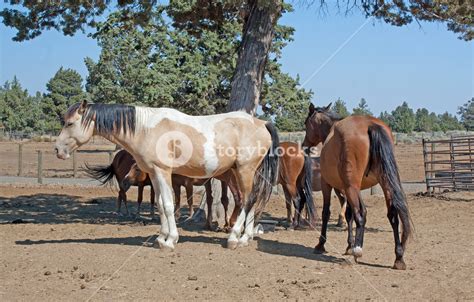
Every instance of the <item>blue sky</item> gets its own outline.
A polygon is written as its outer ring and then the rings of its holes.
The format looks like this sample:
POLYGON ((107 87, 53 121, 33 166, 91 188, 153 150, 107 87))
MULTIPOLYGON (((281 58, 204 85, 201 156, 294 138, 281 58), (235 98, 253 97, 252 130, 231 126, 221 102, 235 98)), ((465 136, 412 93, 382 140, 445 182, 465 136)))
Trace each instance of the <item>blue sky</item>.
MULTIPOLYGON (((474 52, 473 43, 459 40, 455 34, 447 31, 445 24, 432 24, 422 23, 422 29, 416 23, 406 27, 394 27, 375 20, 367 20, 358 13, 347 16, 339 15, 333 11, 323 17, 315 7, 308 9, 296 6, 295 12, 287 14, 281 19, 281 23, 295 27, 294 41, 284 49, 282 61, 283 70, 293 75, 299 74, 301 84, 305 83, 304 87, 315 91, 313 102, 318 105, 326 104, 340 97, 345 101, 350 109, 356 106, 362 96, 366 99, 373 112, 377 114, 384 110, 391 110, 404 101, 414 108, 425 107, 438 113, 446 111, 455 113, 458 107, 474 96, 474 52), (319 70, 311 79, 311 75, 319 70)), ((75 69, 85 78, 87 71, 84 64, 84 59, 87 55, 97 61, 100 51, 95 41, 83 34, 78 34, 73 37, 66 37, 55 31, 45 32, 35 40, 18 43, 11 40, 14 31, 0 24, 0 82, 11 80, 15 74, 31 94, 37 91, 45 92, 46 83, 61 66, 75 69)))

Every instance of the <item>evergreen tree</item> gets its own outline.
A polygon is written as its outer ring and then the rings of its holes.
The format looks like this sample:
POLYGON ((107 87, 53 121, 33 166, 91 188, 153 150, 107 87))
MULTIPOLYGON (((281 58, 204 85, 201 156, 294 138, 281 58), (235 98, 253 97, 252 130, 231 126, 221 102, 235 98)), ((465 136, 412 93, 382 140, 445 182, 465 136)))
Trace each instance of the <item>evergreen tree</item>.
POLYGON ((1 99, 0 102, 0 121, 3 126, 8 132, 17 131, 23 131, 30 132, 38 129, 37 122, 39 119, 39 112, 38 107, 39 103, 35 102, 34 98, 30 97, 26 89, 23 89, 19 81, 15 76, 11 82, 7 81, 4 85, 0 94, 1 99))
POLYGON ((51 79, 47 83, 47 92, 44 96, 41 106, 44 119, 44 129, 50 131, 57 131, 61 129, 61 122, 62 116, 72 104, 82 101, 86 96, 82 89, 82 78, 78 72, 72 69, 64 69, 61 67, 51 79))
POLYGON ((447 112, 444 113, 439 115, 438 114, 438 118, 441 132, 442 131, 460 130, 464 129, 463 128, 456 116, 454 116, 451 114, 447 112))
POLYGON ((394 121, 393 116, 389 113, 386 111, 382 111, 384 112, 381 112, 378 118, 384 122, 385 124, 391 128, 393 127, 394 121))
POLYGON ((470 100, 462 106, 460 107, 458 113, 461 117, 461 122, 465 129, 469 131, 474 131, 474 98, 470 98, 472 99, 470 100))
POLYGON ((363 98, 362 97, 357 107, 353 109, 353 115, 373 115, 369 108, 367 103, 365 99, 363 98))
POLYGON ((334 103, 331 110, 340 115, 341 118, 344 118, 350 115, 345 103, 342 99, 338 98, 334 103))
POLYGON ((389 126, 391 127, 393 131, 398 132, 405 133, 409 133, 414 130, 416 121, 414 112, 408 105, 405 101, 403 104, 395 109, 392 113, 393 119, 393 124, 389 126))

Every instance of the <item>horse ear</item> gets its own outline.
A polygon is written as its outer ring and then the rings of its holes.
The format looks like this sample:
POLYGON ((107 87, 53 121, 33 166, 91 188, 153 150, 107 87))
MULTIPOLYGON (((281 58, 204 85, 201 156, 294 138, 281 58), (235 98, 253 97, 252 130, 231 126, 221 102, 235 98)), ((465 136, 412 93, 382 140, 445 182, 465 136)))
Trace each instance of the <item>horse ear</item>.
POLYGON ((309 108, 309 114, 312 114, 315 110, 315 105, 314 107, 313 103, 310 103, 309 108))
POLYGON ((328 106, 325 107, 324 111, 329 111, 332 105, 332 101, 328 106))
POLYGON ((80 114, 83 114, 85 111, 87 107, 87 100, 84 99, 81 104, 78 110, 79 115, 80 114))

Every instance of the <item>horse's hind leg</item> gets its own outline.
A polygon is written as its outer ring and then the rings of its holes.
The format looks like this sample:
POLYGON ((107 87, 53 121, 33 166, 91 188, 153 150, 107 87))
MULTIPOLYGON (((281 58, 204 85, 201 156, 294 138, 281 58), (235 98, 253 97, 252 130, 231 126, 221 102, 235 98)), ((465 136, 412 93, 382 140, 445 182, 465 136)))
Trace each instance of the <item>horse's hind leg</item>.
POLYGON ((190 182, 189 184, 187 184, 185 188, 186 190, 186 194, 187 202, 189 210, 189 218, 190 220, 194 213, 193 204, 193 186, 190 182))
POLYGON ((287 221, 289 224, 291 226, 293 222, 292 211, 292 199, 286 187, 286 185, 282 185, 284 194, 285 195, 285 199, 287 214, 287 221))
POLYGON ((226 182, 225 181, 221 181, 221 202, 223 206, 224 210, 224 221, 225 219, 224 229, 228 228, 229 224, 228 219, 228 207, 229 203, 228 192, 228 186, 226 182))
POLYGON ((179 219, 180 215, 180 208, 181 190, 181 186, 177 184, 173 184, 172 187, 174 192, 175 198, 175 215, 176 219, 179 219))
POLYGON ((155 214, 155 194, 154 190, 153 185, 150 185, 150 214, 152 219, 154 218, 155 214))
POLYGON ((143 192, 144 188, 143 185, 139 185, 138 190, 137 204, 137 209, 136 216, 139 216, 140 214, 141 204, 143 200, 143 192))
POLYGON ((345 217, 348 227, 347 232, 348 230, 348 236, 347 241, 348 245, 345 252, 345 255, 352 255, 352 250, 354 242, 353 231, 353 215, 351 206, 346 203, 345 216, 345 217))
POLYGON ((342 227, 344 226, 345 216, 347 204, 345 197, 341 194, 339 190, 335 189, 334 188, 335 193, 338 198, 340 203, 341 209, 339 213, 338 221, 337 225, 338 227, 342 227))
POLYGON ((321 253, 325 253, 326 251, 324 246, 327 240, 327 227, 330 216, 330 209, 331 197, 332 187, 328 184, 321 178, 321 185, 323 197, 322 225, 321 232, 318 244, 315 248, 314 253, 320 254, 321 253))
MULTIPOLYGON (((124 203, 126 211, 126 215, 129 215, 129 211, 128 208, 126 192, 122 189, 121 188, 119 192, 120 200, 124 203)), ((121 212, 120 208, 121 206, 121 202, 119 202, 119 206, 118 209, 119 215, 121 212)))
POLYGON ((398 213, 397 209, 393 206, 392 201, 392 197, 387 185, 381 183, 382 188, 385 196, 387 209, 387 217, 392 227, 394 236, 395 245, 395 249, 396 259, 393 268, 395 269, 406 270, 406 265, 403 258, 404 253, 404 249, 400 239, 399 232, 399 220, 398 213))
POLYGON ((211 230, 212 228, 212 208, 213 200, 212 191, 212 187, 211 180, 210 180, 205 183, 206 196, 207 210, 207 217, 205 227, 206 229, 211 230))
MULTIPOLYGON (((249 238, 248 234, 244 239, 239 239, 242 229, 243 225, 247 218, 247 210, 252 210, 252 208, 248 209, 248 205, 249 201, 248 198, 253 186, 253 180, 255 172, 254 173, 253 167, 248 167, 247 169, 241 168, 237 171, 239 188, 242 196, 242 200, 244 205, 241 210, 239 214, 236 222, 232 228, 228 240, 227 245, 229 249, 234 249, 238 246, 243 246, 248 245, 248 240, 249 238)), ((245 226, 247 231, 247 226, 250 228, 250 224, 245 226)), ((252 216, 252 225, 253 223, 253 214, 252 216)), ((252 232, 253 230, 253 224, 252 226, 252 232)))
POLYGON ((356 223, 356 230, 355 241, 354 246, 352 250, 352 254, 356 260, 362 256, 362 249, 363 245, 366 216, 367 212, 360 195, 360 191, 358 188, 351 186, 345 190, 345 195, 353 213, 353 217, 356 223))

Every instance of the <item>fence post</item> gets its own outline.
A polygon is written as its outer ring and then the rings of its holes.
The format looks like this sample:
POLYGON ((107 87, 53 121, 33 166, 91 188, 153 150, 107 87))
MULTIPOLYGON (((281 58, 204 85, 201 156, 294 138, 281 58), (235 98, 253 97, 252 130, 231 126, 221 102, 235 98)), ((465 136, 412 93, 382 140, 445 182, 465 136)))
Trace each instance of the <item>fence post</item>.
POLYGON ((370 189, 370 195, 375 195, 375 186, 372 186, 370 189))
POLYGON ((113 160, 113 151, 109 151, 108 153, 109 155, 109 164, 111 164, 113 160))
POLYGON ((18 176, 22 176, 23 172, 22 169, 23 163, 22 165, 23 159, 23 144, 20 143, 19 145, 18 156, 18 176))
POLYGON ((452 138, 453 140, 452 136, 449 144, 450 150, 450 158, 451 172, 451 176, 453 188, 453 191, 457 191, 456 181, 455 176, 455 172, 456 168, 454 162, 454 148, 452 138))
POLYGON ((74 151, 72 155, 73 159, 73 178, 76 178, 77 176, 77 168, 76 155, 76 151, 74 151))
POLYGON ((42 173, 43 173, 42 169, 43 163, 43 152, 40 150, 38 150, 38 182, 39 184, 43 184, 43 177, 42 173))

